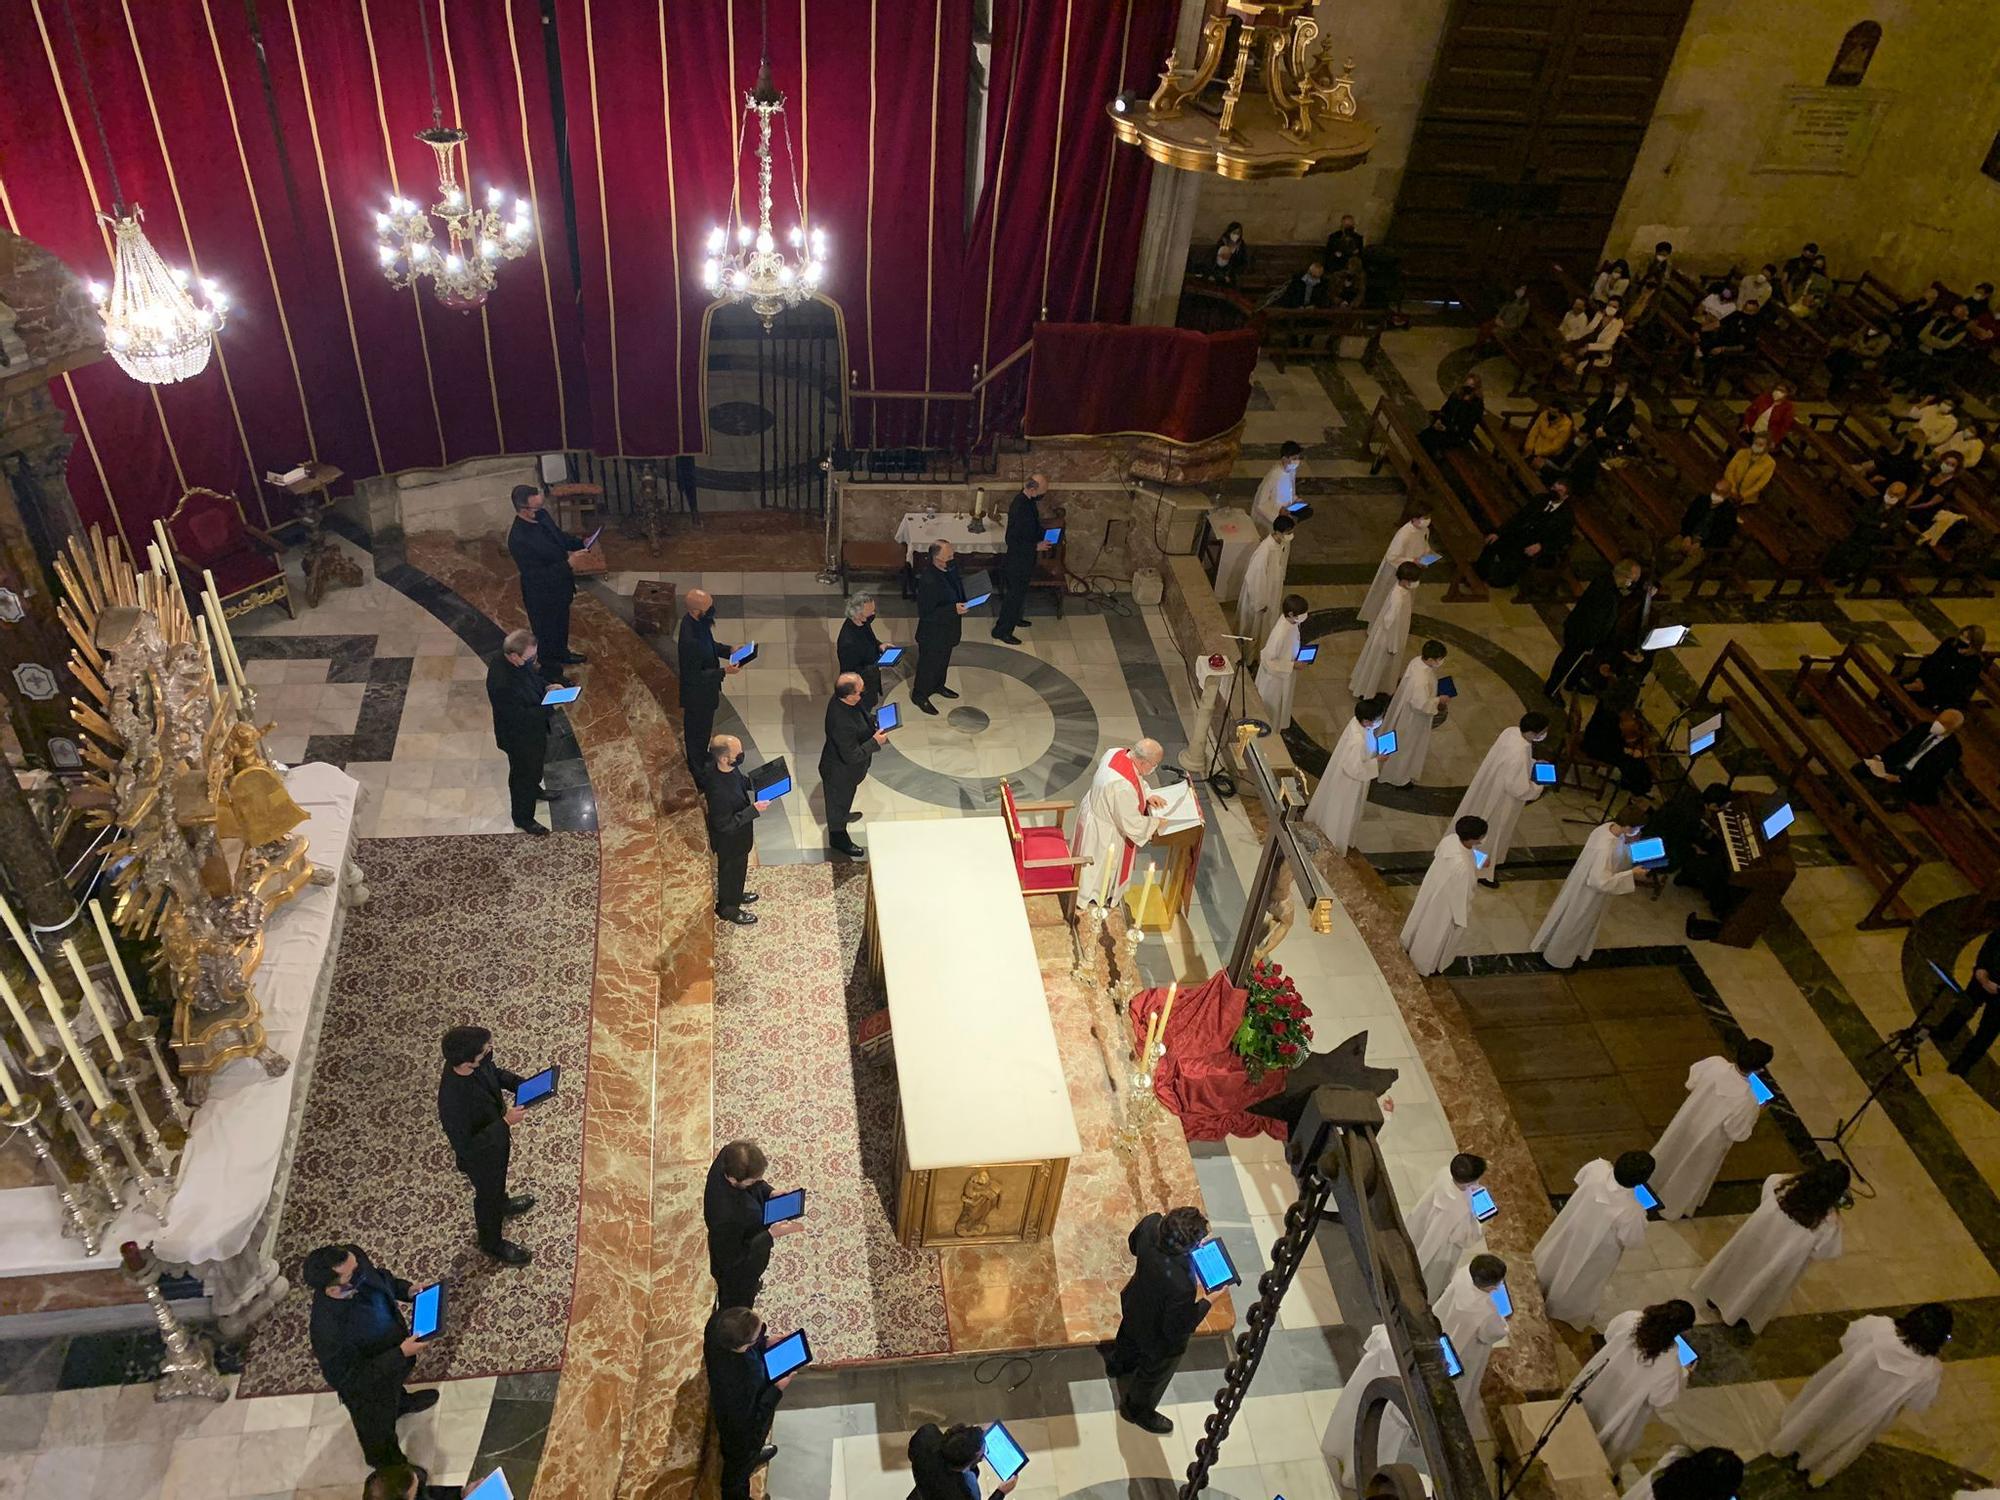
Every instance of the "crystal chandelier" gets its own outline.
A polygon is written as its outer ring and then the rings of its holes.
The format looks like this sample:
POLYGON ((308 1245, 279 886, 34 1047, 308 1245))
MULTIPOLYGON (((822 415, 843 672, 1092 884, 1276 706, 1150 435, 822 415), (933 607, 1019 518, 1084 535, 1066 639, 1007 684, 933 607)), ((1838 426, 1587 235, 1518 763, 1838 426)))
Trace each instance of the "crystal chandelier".
POLYGON ((511 218, 502 217, 506 196, 499 187, 488 186, 483 207, 475 207, 458 179, 455 158, 469 137, 463 128, 444 126, 433 64, 426 1, 418 0, 432 108, 432 126, 415 134, 435 154, 439 199, 427 210, 410 199, 391 195, 386 210, 375 214, 380 268, 392 286, 401 291, 428 275, 436 299, 447 308, 464 311, 479 307, 496 287, 498 263, 522 257, 532 240, 533 225, 527 200, 515 198, 511 218), (431 215, 444 222, 445 245, 437 245, 431 215))
POLYGON ((825 278, 827 242, 824 230, 808 229, 800 202, 787 123, 785 134, 789 181, 799 222, 786 236, 792 253, 780 249, 772 227, 773 119, 784 112, 785 96, 774 86, 766 45, 754 89, 745 96, 744 133, 752 112, 757 118, 758 212, 755 227, 742 216, 739 196, 733 191, 729 227, 717 226, 709 233, 702 273, 703 286, 723 304, 746 304, 760 317, 767 333, 780 312, 812 297, 825 278))

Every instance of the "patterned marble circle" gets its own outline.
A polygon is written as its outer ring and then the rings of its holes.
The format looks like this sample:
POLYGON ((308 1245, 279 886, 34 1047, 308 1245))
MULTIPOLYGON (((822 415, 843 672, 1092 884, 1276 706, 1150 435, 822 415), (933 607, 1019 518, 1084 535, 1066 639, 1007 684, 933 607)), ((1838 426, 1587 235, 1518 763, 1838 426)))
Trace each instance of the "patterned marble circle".
POLYGON ((712 406, 709 411, 709 423, 715 431, 734 437, 749 437, 768 430, 775 425, 776 419, 772 412, 762 405, 746 401, 725 401, 712 406))
POLYGON ((924 802, 961 811, 985 811, 997 804, 999 779, 1008 779, 1018 797, 1033 801, 1051 796, 1089 771, 1098 750, 1099 724, 1088 697, 1073 678, 1023 652, 977 643, 963 643, 955 650, 948 684, 963 695, 961 703, 937 705, 952 717, 927 717, 908 704, 908 679, 894 685, 889 696, 906 704, 902 718, 907 728, 892 735, 872 764, 871 775, 898 791, 924 802), (988 722, 977 732, 959 727, 958 715, 976 713, 988 722))
POLYGON ((948 725, 953 729, 968 736, 977 734, 986 729, 991 722, 991 716, 982 709, 962 705, 951 709, 945 717, 948 725))

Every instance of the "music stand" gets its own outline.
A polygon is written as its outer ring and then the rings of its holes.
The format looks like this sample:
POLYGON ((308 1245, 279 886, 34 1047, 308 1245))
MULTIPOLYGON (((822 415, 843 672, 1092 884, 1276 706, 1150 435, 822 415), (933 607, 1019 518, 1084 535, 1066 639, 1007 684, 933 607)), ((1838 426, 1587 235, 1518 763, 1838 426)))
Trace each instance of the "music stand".
POLYGON ((1837 1123, 1831 1135, 1809 1137, 1813 1142, 1832 1146, 1860 1184, 1868 1185, 1868 1180, 1854 1161, 1845 1139, 1874 1104, 1893 1078, 1901 1076, 1906 1065, 1922 1076, 1921 1045, 1932 1033, 1940 1017, 1932 1016, 1939 999, 1948 996, 1956 999, 1964 993, 1947 971, 1933 961, 1928 961, 1939 982, 1910 1025, 1894 1031, 1863 1058, 1861 1066, 1886 1053, 1891 1059, 1872 1083, 1862 1102, 1849 1115, 1837 1123))

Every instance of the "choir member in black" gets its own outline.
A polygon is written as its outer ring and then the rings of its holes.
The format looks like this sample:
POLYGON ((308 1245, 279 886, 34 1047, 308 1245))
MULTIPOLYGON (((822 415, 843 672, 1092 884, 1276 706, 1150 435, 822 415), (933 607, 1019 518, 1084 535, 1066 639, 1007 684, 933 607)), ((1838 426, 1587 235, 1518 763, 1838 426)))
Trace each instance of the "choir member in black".
POLYGON ((415 1297, 411 1284, 375 1266, 356 1245, 327 1245, 307 1253, 300 1276, 313 1294, 309 1328, 310 1344, 322 1374, 348 1412, 367 1463, 376 1468, 408 1463, 396 1437, 398 1418, 428 1409, 439 1400, 437 1390, 409 1393, 403 1389, 421 1345, 412 1335, 400 1306, 415 1297))
POLYGON ((1892 799, 1906 805, 1932 805, 1937 802, 1945 779, 1960 762, 1962 749, 1956 737, 1965 717, 1958 709, 1940 711, 1932 722, 1913 727, 1876 755, 1853 765, 1851 772, 1883 800, 1892 799))
POLYGON ((1740 899, 1730 885, 1731 867, 1717 814, 1733 802, 1733 794, 1725 783, 1713 783, 1698 790, 1691 780, 1685 780, 1666 802, 1643 820, 1643 834, 1660 837, 1666 845, 1666 869, 1674 872, 1676 886, 1696 891, 1706 902, 1715 921, 1690 913, 1685 922, 1686 935, 1693 940, 1713 940, 1721 928, 1721 921, 1740 899))
POLYGON ((518 829, 532 835, 546 835, 550 830, 536 821, 536 801, 549 798, 542 784, 552 709, 542 706, 546 683, 535 665, 538 649, 536 639, 530 631, 516 630, 504 637, 501 654, 488 665, 486 688, 492 712, 496 746, 508 757, 511 818, 518 829))
POLYGON ((872 757, 887 740, 887 733, 876 728, 873 712, 862 705, 864 685, 858 673, 842 673, 836 680, 834 696, 827 705, 824 723, 825 739, 818 763, 825 796, 830 848, 850 860, 865 860, 865 850, 850 838, 847 829, 854 816, 852 809, 853 797, 867 774, 872 757))
POLYGON ((1151 1433, 1172 1432, 1173 1422, 1156 1409, 1182 1356, 1210 1306, 1194 1275, 1189 1253, 1208 1233, 1208 1221, 1200 1209, 1186 1206, 1145 1216, 1128 1235, 1128 1247, 1138 1264, 1121 1293, 1121 1317, 1107 1373, 1126 1380, 1118 1410, 1124 1419, 1151 1433))
MULTIPOLYGON (((915 1483, 906 1500, 978 1500, 981 1493, 978 1470, 983 1452, 985 1428, 967 1423, 944 1428, 928 1421, 914 1432, 907 1448, 915 1483)), ((1012 1492, 1022 1477, 1018 1471, 1014 1478, 998 1485, 992 1493, 992 1500, 1012 1492)))
POLYGON ((850 599, 846 608, 846 616, 837 634, 836 651, 839 672, 858 674, 863 682, 862 708, 872 710, 883 698, 880 656, 883 648, 874 631, 873 622, 877 614, 877 605, 873 595, 861 594, 850 599))
POLYGON ((1475 570, 1484 581, 1496 587, 1512 587, 1539 558, 1553 564, 1567 553, 1573 536, 1573 521, 1569 508, 1569 484, 1564 479, 1552 482, 1547 493, 1515 513, 1498 531, 1485 535, 1485 545, 1475 564, 1475 570))
POLYGON ((1011 502, 1008 512, 1004 545, 1005 555, 1000 568, 1001 601, 992 636, 1009 644, 1022 644, 1013 632, 1017 626, 1026 627, 1025 612, 1028 593, 1038 557, 1053 550, 1043 539, 1044 532, 1037 501, 1049 488, 1046 475, 1032 474, 1011 502))
POLYGON ((914 632, 917 656, 911 699, 923 713, 934 715, 939 712, 931 701, 934 695, 956 700, 959 694, 945 685, 952 653, 962 637, 962 618, 967 611, 965 587, 954 562, 955 548, 948 541, 931 542, 926 563, 920 571, 917 586, 918 623, 914 632))
POLYGON ((755 845, 754 821, 770 804, 755 797, 748 774, 739 767, 744 751, 740 740, 732 735, 716 735, 711 739, 701 780, 710 846, 717 858, 715 915, 739 926, 754 925, 758 917, 742 908, 758 901, 758 893, 745 891, 749 857, 755 845))
POLYGON ((792 1377, 788 1375, 774 1382, 766 1378, 762 1356, 768 1337, 760 1315, 745 1306, 725 1306, 710 1316, 704 1332, 704 1365, 721 1458, 720 1500, 749 1500, 751 1475, 775 1456, 778 1449, 767 1442, 777 1407, 792 1377))
POLYGON ((506 543, 519 571, 523 604, 532 631, 540 647, 540 669, 549 681, 563 681, 563 667, 585 661, 586 657, 569 651, 570 610, 576 587, 569 554, 584 549, 585 541, 561 530, 548 510, 540 489, 522 484, 511 491, 515 515, 506 543))
POLYGON ((1351 214, 1343 214, 1341 218, 1339 227, 1328 236, 1324 249, 1324 262, 1329 265, 1345 265, 1349 260, 1360 256, 1364 243, 1363 237, 1356 227, 1355 220, 1351 214))
POLYGON ((1923 659, 1907 688, 1918 702, 1933 710, 1968 707, 1985 665, 1983 655, 1987 634, 1982 626, 1973 623, 1939 645, 1923 659))
POLYGON ((511 1129, 527 1117, 525 1107, 511 1104, 503 1095, 517 1091, 523 1080, 519 1075, 498 1067, 492 1059, 491 1033, 487 1028, 469 1025, 450 1028, 441 1041, 443 1064, 437 1092, 438 1116, 460 1170, 470 1179, 474 1190, 474 1214, 479 1248, 490 1257, 512 1267, 529 1264, 533 1253, 502 1236, 503 1219, 528 1212, 537 1202, 532 1195, 508 1195, 507 1178, 511 1154, 511 1129))
POLYGON ((741 666, 728 660, 732 647, 715 639, 713 631, 714 600, 705 589, 691 588, 684 597, 684 615, 679 627, 677 642, 677 665, 687 764, 699 780, 706 762, 725 677, 739 673, 741 666))
POLYGON ((1293 275, 1272 297, 1269 304, 1281 308, 1324 308, 1329 304, 1330 292, 1323 263, 1315 259, 1302 271, 1293 275))
MULTIPOLYGON (((1636 670, 1604 683, 1597 703, 1581 734, 1582 751, 1605 767, 1611 780, 1627 793, 1637 798, 1652 793, 1656 780, 1652 767, 1653 741, 1637 705, 1643 673, 1636 670)), ((1635 804, 1620 817, 1621 824, 1635 825, 1645 820, 1635 804)))
POLYGON ((2000 928, 1985 936, 1976 956, 1972 977, 1965 987, 1964 995, 1936 1029, 1940 1037, 1954 1036, 1979 1012, 1979 1019, 1969 1039, 1953 1056, 1948 1071, 1963 1078, 2000 1036, 2000 928))
POLYGON ((726 1143, 712 1163, 704 1187, 704 1211, 711 1273, 717 1284, 717 1306, 753 1306, 776 1238, 798 1232, 804 1225, 800 1218, 765 1227, 763 1220, 764 1204, 773 1192, 763 1178, 769 1162, 761 1148, 753 1141, 739 1140, 726 1143))
POLYGON ((1419 440, 1434 459, 1440 459, 1448 449, 1469 445, 1481 423, 1484 413, 1482 383, 1477 373, 1469 373, 1434 413, 1432 423, 1419 434, 1419 440))
POLYGON ((364 1484, 361 1500, 461 1500, 466 1489, 462 1484, 434 1485, 430 1483, 428 1471, 414 1464, 400 1463, 372 1470, 364 1484))
MULTIPOLYGON (((1562 626, 1563 645, 1544 684, 1545 695, 1554 699, 1571 686, 1577 670, 1587 656, 1612 648, 1635 649, 1639 639, 1633 622, 1642 627, 1647 596, 1639 587, 1642 569, 1634 559, 1621 559, 1610 572, 1594 579, 1577 598, 1562 626)), ((1593 691, 1596 683, 1578 684, 1593 691)))

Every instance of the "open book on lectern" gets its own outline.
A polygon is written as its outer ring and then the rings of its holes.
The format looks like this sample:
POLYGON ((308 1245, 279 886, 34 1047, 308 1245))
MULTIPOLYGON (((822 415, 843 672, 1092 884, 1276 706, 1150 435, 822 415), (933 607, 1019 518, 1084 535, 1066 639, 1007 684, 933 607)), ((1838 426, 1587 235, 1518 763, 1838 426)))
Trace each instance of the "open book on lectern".
POLYGON ((1166 808, 1157 815, 1161 820, 1158 834, 1175 834, 1202 826, 1205 821, 1191 783, 1181 782, 1155 790, 1166 802, 1166 808))

